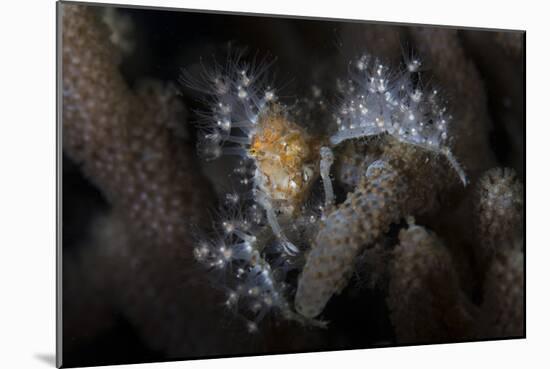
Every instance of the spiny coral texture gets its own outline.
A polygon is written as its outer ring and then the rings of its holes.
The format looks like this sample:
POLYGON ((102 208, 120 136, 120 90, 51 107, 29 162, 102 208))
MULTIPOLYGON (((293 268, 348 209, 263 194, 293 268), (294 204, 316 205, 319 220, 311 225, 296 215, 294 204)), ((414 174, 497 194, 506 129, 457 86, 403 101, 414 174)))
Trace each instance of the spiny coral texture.
POLYGON ((478 185, 478 223, 479 253, 480 263, 487 266, 484 278, 483 291, 484 295, 481 308, 479 334, 501 337, 519 336, 524 334, 524 262, 523 245, 524 189, 514 170, 507 168, 494 168, 487 171, 481 178, 478 185))
POLYGON ((481 308, 480 324, 479 329, 482 337, 486 335, 494 337, 511 337, 520 336, 525 334, 524 319, 524 293, 525 289, 524 272, 524 256, 522 252, 516 249, 508 249, 499 253, 493 258, 487 273, 484 285, 484 299, 481 308))
POLYGON ((384 233, 392 222, 398 219, 401 209, 400 197, 404 195, 405 187, 396 171, 386 163, 378 160, 370 165, 366 173, 355 191, 348 194, 347 199, 323 219, 314 244, 308 256, 299 280, 295 300, 296 311, 307 317, 315 317, 319 315, 331 297, 345 287, 350 276, 353 271, 354 263, 363 246, 370 244, 384 233))
POLYGON ((435 194, 444 192, 446 187, 450 187, 452 170, 444 160, 421 148, 405 143, 390 136, 386 136, 375 143, 371 143, 365 154, 366 161, 374 157, 381 158, 367 165, 363 163, 354 171, 360 173, 361 168, 367 167, 354 191, 349 193, 347 199, 334 210, 327 208, 316 237, 299 280, 295 303, 297 310, 303 315, 311 317, 319 315, 332 295, 344 287, 354 267, 355 260, 364 249, 386 233, 391 224, 396 223, 409 214, 421 214, 431 212, 438 206, 435 194), (432 178, 430 182, 421 179, 427 177, 432 178))
POLYGON ((206 220, 205 203, 210 197, 209 185, 200 175, 192 156, 192 146, 175 136, 173 128, 179 120, 181 107, 174 90, 157 82, 144 82, 134 91, 127 86, 118 69, 116 49, 110 43, 106 27, 99 22, 93 8, 65 3, 62 8, 63 34, 63 151, 81 167, 82 171, 102 192, 113 207, 114 219, 102 228, 114 230, 93 246, 102 248, 85 253, 90 259, 86 273, 103 273, 107 281, 100 288, 112 291, 112 305, 119 307, 151 349, 161 350, 175 357, 192 353, 203 355, 214 354, 220 350, 237 353, 246 345, 223 338, 223 332, 230 332, 230 327, 222 324, 225 320, 224 310, 216 304, 219 294, 205 292, 193 272, 191 229, 206 220), (195 339, 198 334, 206 331, 204 344, 196 344, 195 339))
POLYGON ((524 259, 522 248, 523 187, 511 169, 503 168, 494 168, 487 171, 479 180, 476 200, 478 245, 477 262, 481 265, 482 303, 478 307, 468 298, 458 281, 451 254, 434 236, 417 226, 400 232, 400 245, 396 247, 391 266, 388 304, 398 341, 409 342, 444 340, 460 338, 514 337, 524 335, 524 259))
POLYGON ((401 231, 399 235, 400 244, 396 246, 391 264, 388 301, 391 311, 391 318, 396 330, 397 341, 405 343, 418 342, 438 342, 454 339, 465 339, 471 332, 475 318, 469 314, 466 297, 462 295, 457 274, 454 268, 450 254, 437 238, 422 227, 413 225, 406 229, 401 231))
MULTIPOLYGON (((318 169, 310 169, 310 173, 320 173, 325 191, 325 206, 321 208, 320 221, 307 223, 301 232, 314 234, 313 239, 297 248, 287 237, 298 226, 288 227, 288 219, 303 219, 308 207, 293 207, 290 213, 282 207, 273 207, 273 191, 266 190, 266 178, 274 178, 289 162, 288 156, 295 156, 299 165, 293 165, 294 173, 300 174, 304 155, 312 162, 315 157, 308 154, 318 149, 317 140, 310 140, 306 132, 301 133, 307 139, 283 140, 283 146, 274 137, 279 138, 279 115, 268 108, 258 115, 264 119, 251 121, 270 122, 270 128, 263 127, 248 131, 249 140, 243 143, 248 151, 244 156, 251 160, 256 174, 253 180, 254 206, 265 209, 264 217, 258 219, 256 228, 217 249, 218 243, 199 249, 199 260, 203 259, 202 254, 211 256, 210 265, 237 265, 237 274, 245 283, 230 293, 228 303, 245 296, 258 296, 260 302, 253 303, 257 312, 249 326, 255 329, 273 303, 285 317, 311 323, 321 314, 329 300, 346 286, 361 254, 386 234, 391 224, 396 224, 407 215, 431 213, 439 207, 440 197, 454 188, 452 176, 457 174, 463 184, 467 183, 465 174, 447 145, 451 117, 434 88, 427 95, 420 85, 420 77, 416 75, 421 64, 417 58, 409 60, 403 73, 391 74, 386 66, 363 55, 353 64, 350 78, 342 90, 341 104, 335 116, 337 132, 328 139, 342 159, 336 159, 330 148, 324 145, 320 150, 318 169), (336 161, 340 181, 351 190, 343 203, 333 205, 334 196, 329 168, 336 161), (274 250, 282 250, 275 259, 268 257, 268 249, 254 233, 266 233, 266 223, 277 239, 274 250), (295 292, 285 279, 290 269, 301 270, 295 292), (241 256, 232 257, 233 250, 242 255, 242 241, 246 246, 246 265, 239 264, 241 256), (265 158, 277 158, 264 165, 257 155, 263 150, 265 158), (276 267, 272 260, 285 264, 285 268, 276 267), (345 147, 339 150, 336 146, 345 141, 345 147), (287 302, 294 294, 294 306, 287 302), (357 139, 370 139, 361 145, 357 139), (279 279, 272 278, 280 270, 279 279)), ((405 232, 402 241, 406 244, 420 243, 411 254, 405 253, 394 257, 394 269, 389 275, 393 297, 402 295, 410 281, 416 289, 410 290, 409 309, 399 310, 396 298, 389 298, 390 308, 395 308, 394 321, 400 341, 460 338, 472 337, 472 322, 478 313, 461 289, 449 252, 427 247, 437 242, 425 233, 408 239, 405 232), (418 314, 423 315, 427 310, 436 315, 433 325, 410 327, 405 323, 418 314), (426 267, 425 274, 416 275, 415 262, 426 267), (433 302, 441 299, 441 305, 435 306, 433 302), (430 252, 435 252, 433 259, 429 259, 430 252), (441 281, 431 275, 441 275, 441 281)), ((281 200, 308 197, 309 187, 299 186, 295 192, 278 192, 281 200)), ((238 97, 242 86, 234 90, 238 97)), ((300 132, 297 125, 290 130, 300 132)), ((241 100, 250 98, 247 92, 241 100)))
POLYGON ((183 217, 190 223, 199 222, 204 214, 198 191, 208 188, 197 176, 189 176, 195 169, 192 161, 190 147, 173 135, 170 128, 177 124, 182 107, 175 95, 175 90, 156 81, 144 81, 135 92, 129 89, 118 70, 114 51, 108 40, 108 34, 105 28, 97 27, 96 15, 86 7, 66 6, 63 10, 63 137, 64 149, 77 163, 81 164, 85 173, 102 189, 109 200, 126 209, 125 214, 139 233, 145 233, 154 243, 177 242, 186 234, 186 223, 180 222, 183 217))
POLYGON ((210 86, 202 89, 210 106, 209 120, 200 120, 199 125, 205 132, 202 138, 215 148, 208 151, 238 153, 253 167, 251 208, 264 210, 254 221, 229 219, 221 222, 230 238, 223 241, 204 241, 195 249, 197 258, 209 266, 237 270, 235 277, 244 282, 230 291, 228 303, 232 305, 243 296, 259 298, 252 305, 256 311, 249 326, 255 330, 257 322, 263 318, 266 309, 274 306, 287 317, 310 322, 322 312, 329 299, 346 285, 357 257, 364 249, 387 231, 389 226, 412 212, 428 212, 435 208, 436 194, 450 186, 449 177, 456 171, 465 184, 465 175, 445 145, 449 118, 435 91, 428 97, 424 97, 413 77, 420 65, 416 59, 409 62, 405 73, 392 78, 386 67, 363 56, 356 61, 357 70, 367 75, 355 76, 352 71, 352 81, 343 92, 343 102, 336 119, 337 133, 326 140, 335 146, 344 141, 376 136, 377 141, 365 146, 367 153, 351 153, 354 159, 348 162, 348 185, 357 186, 344 203, 333 207, 334 196, 330 169, 335 159, 331 147, 319 145, 305 130, 279 112, 285 107, 266 102, 265 67, 254 68, 232 59, 228 67, 236 69, 203 73, 206 80, 201 84, 186 75, 184 82, 193 87, 210 86), (301 200, 309 196, 310 185, 321 173, 325 194, 325 206, 321 208, 321 222, 317 222, 311 203, 306 205, 301 200), (293 297, 293 289, 287 289, 287 268, 273 268, 273 260, 301 271, 292 307, 286 300, 293 297), (314 233, 313 242, 298 247, 287 236, 314 233), (266 225, 275 237, 274 246, 256 236, 266 233, 266 225), (274 269, 280 269, 279 278, 273 278, 274 269), (248 73, 257 69, 261 77, 248 73), (235 117, 230 112, 246 112, 235 117), (357 184, 352 183, 354 176, 360 178, 357 184), (237 133, 233 130, 235 118, 237 123, 237 133))
POLYGON ((512 169, 508 168, 493 168, 485 173, 480 179, 478 187, 478 200, 477 204, 478 220, 477 224, 478 228, 479 242, 484 258, 490 258, 500 250, 515 244, 515 240, 522 237, 523 215, 523 186, 512 169))

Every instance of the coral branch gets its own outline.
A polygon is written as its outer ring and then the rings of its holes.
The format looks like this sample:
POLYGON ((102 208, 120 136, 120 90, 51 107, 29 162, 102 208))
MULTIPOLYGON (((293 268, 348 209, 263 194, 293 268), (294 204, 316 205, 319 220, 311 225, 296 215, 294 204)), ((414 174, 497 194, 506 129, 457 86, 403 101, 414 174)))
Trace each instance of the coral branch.
POLYGON ((372 152, 377 152, 381 159, 371 163, 354 192, 348 194, 347 200, 325 216, 311 251, 308 257, 298 284, 298 289, 295 300, 296 308, 301 314, 310 317, 320 314, 330 297, 345 286, 354 267, 357 258, 363 249, 385 233, 389 226, 409 214, 430 212, 437 207, 436 194, 444 192, 452 182, 453 170, 443 158, 435 157, 427 151, 388 136, 371 145, 372 152))
MULTIPOLYGON (((342 292, 356 268, 385 294, 398 342, 412 343, 522 334, 523 256, 520 245, 523 216, 523 188, 511 170, 493 169, 482 178, 476 195, 477 234, 471 231, 471 213, 462 199, 470 194, 466 174, 475 179, 494 162, 488 139, 490 124, 483 84, 475 65, 469 60, 455 31, 414 29, 409 33, 426 62, 421 62, 415 54, 405 55, 400 69, 390 68, 386 59, 396 59, 403 30, 376 25, 365 37, 376 56, 364 52, 358 59, 344 60, 349 74, 336 84, 341 96, 330 117, 328 95, 316 84, 311 86, 314 100, 287 97, 274 87, 270 71, 273 61, 249 61, 241 54, 230 56, 226 64, 193 75, 188 71, 181 82, 203 93, 207 109, 196 114, 197 138, 184 137, 176 131, 183 109, 172 86, 152 81, 129 85, 118 68, 119 52, 128 52, 133 44, 114 13, 107 16, 112 34, 90 7, 64 3, 63 8, 63 149, 112 205, 111 213, 95 225, 96 239, 81 253, 83 268, 100 270, 102 278, 84 278, 87 271, 70 271, 110 301, 92 306, 100 318, 113 308, 122 311, 150 347, 174 357, 263 351, 280 344, 259 348, 247 335, 238 336, 232 321, 244 320, 248 332, 276 332, 268 323, 261 331, 260 324, 270 315, 308 325, 326 326, 317 319, 333 296, 342 292), (227 154, 241 157, 234 173, 242 184, 219 197, 221 219, 206 224, 208 210, 216 199, 191 153, 196 140, 200 152, 211 159, 227 154), (417 216, 446 241, 446 246, 426 228, 410 224, 399 233, 399 244, 394 248, 396 234, 407 216, 417 216), (214 289, 203 288, 195 260, 217 277, 214 289), (473 273, 473 238, 478 235, 481 272, 473 273), (448 94, 423 78, 424 63, 448 94), (484 288, 464 289, 463 274, 484 288), (450 239, 449 235, 460 232, 461 236, 450 239)), ((295 339, 293 349, 307 346, 302 335, 283 330, 295 339)), ((66 280, 67 287, 78 290, 78 280, 66 280)))
POLYGON ((177 243, 186 238, 190 224, 201 222, 204 217, 204 203, 209 187, 200 176, 198 169, 193 165, 190 145, 174 136, 171 127, 177 124, 182 107, 175 96, 175 90, 155 82, 144 82, 135 93, 128 88, 118 69, 112 45, 108 42, 108 33, 89 7, 68 5, 63 7, 63 141, 65 151, 73 160, 82 165, 82 170, 100 188, 111 203, 124 209, 123 213, 134 226, 135 230, 156 244, 177 243))
POLYGON ((135 93, 126 84, 117 68, 115 52, 104 25, 98 21, 92 7, 68 4, 62 6, 63 34, 63 146, 69 157, 81 165, 82 170, 101 191, 113 206, 115 214, 103 227, 114 230, 110 241, 101 243, 102 249, 89 255, 98 254, 95 264, 99 268, 89 273, 104 273, 110 280, 103 288, 112 290, 116 305, 122 309, 136 327, 144 340, 154 349, 162 350, 171 356, 213 354, 221 350, 229 353, 241 350, 243 345, 223 337, 231 331, 222 324, 225 317, 222 307, 217 306, 217 293, 206 293, 193 274, 192 244, 191 229, 206 220, 205 203, 210 197, 210 186, 201 176, 193 161, 191 145, 174 134, 173 127, 177 124, 181 107, 173 90, 156 82, 144 83, 135 93), (198 345, 193 341, 199 333, 212 338, 211 342, 198 345))
POLYGON ((477 230, 479 242, 479 253, 483 263, 490 259, 499 251, 506 247, 513 246, 515 240, 522 238, 523 218, 523 197, 524 191, 523 186, 512 169, 508 168, 493 168, 485 173, 480 180, 478 185, 476 206, 477 218, 477 230))
POLYGON ((478 324, 480 337, 516 337, 524 334, 524 282, 523 225, 524 211, 523 186, 517 177, 514 170, 507 168, 493 168, 485 173, 479 182, 477 197, 477 214, 478 220, 477 231, 479 242, 478 255, 480 264, 484 267, 483 300, 478 324))
POLYGON ((481 333, 480 337, 517 337, 525 334, 524 319, 524 291, 525 287, 524 274, 524 256, 522 252, 514 249, 509 249, 499 253, 492 261, 487 273, 484 285, 484 299, 481 308, 481 313, 480 320, 478 324, 481 333))
POLYGON ((370 165, 366 174, 356 190, 348 195, 346 201, 329 214, 323 222, 308 258, 299 281, 295 301, 295 305, 298 312, 307 317, 314 317, 319 315, 330 298, 344 287, 353 270, 354 263, 363 245, 368 245, 385 232, 390 224, 401 214, 400 199, 403 195, 405 188, 395 169, 384 162, 378 161, 370 165))
POLYGON ((396 331, 397 341, 403 343, 439 342, 452 339, 463 339, 471 336, 474 320, 472 313, 473 308, 462 293, 460 289, 458 277, 454 269, 450 254, 437 238, 421 227, 412 225, 407 229, 401 231, 399 236, 400 242, 394 252, 394 259, 391 264, 388 304, 391 312, 391 319, 396 331))

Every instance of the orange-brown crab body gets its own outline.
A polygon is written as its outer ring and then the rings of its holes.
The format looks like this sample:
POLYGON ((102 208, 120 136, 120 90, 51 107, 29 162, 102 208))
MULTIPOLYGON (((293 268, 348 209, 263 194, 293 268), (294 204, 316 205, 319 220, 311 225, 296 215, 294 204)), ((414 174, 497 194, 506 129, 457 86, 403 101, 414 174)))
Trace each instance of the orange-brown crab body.
POLYGON ((302 128, 288 119, 278 106, 274 106, 260 117, 257 131, 253 136, 249 152, 256 162, 255 180, 259 190, 266 194, 277 209, 284 214, 293 215, 301 206, 317 174, 316 162, 319 150, 319 141, 313 138, 302 128))

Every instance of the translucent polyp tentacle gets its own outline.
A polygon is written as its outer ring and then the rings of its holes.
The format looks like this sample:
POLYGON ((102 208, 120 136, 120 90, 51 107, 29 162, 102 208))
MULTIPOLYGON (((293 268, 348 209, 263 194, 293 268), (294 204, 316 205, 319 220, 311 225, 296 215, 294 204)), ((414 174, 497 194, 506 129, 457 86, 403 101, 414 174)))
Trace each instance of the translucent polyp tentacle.
POLYGON ((468 185, 468 179, 465 172, 457 160, 452 153, 450 149, 445 147, 444 149, 443 147, 443 153, 451 166, 457 174, 464 186, 468 185))

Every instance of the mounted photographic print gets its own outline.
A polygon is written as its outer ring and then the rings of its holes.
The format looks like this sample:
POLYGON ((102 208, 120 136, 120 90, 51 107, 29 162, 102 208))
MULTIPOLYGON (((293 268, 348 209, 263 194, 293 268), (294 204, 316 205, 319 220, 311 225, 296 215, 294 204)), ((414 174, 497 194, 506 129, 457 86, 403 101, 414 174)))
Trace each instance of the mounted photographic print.
POLYGON ((62 2, 58 3, 58 61, 60 232, 58 251, 58 366, 72 367, 288 353, 298 353, 525 337, 525 32, 217 12, 62 2))

